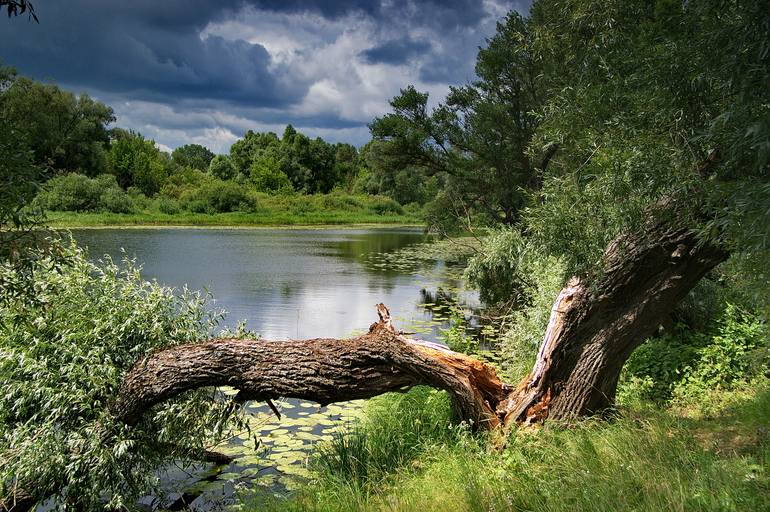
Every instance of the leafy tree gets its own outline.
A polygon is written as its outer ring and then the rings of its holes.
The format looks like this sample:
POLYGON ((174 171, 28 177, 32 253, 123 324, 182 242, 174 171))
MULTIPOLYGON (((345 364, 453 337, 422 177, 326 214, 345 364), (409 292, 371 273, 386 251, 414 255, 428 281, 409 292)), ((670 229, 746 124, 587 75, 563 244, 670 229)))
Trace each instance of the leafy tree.
POLYGON ((224 180, 229 180, 234 178, 237 173, 237 168, 233 165, 232 160, 228 155, 215 155, 211 161, 208 170, 209 174, 217 178, 224 180))
POLYGON ((482 214, 493 221, 511 225, 518 220, 521 209, 527 204, 528 192, 539 188, 539 175, 549 160, 550 148, 540 154, 529 154, 529 144, 537 124, 536 112, 543 104, 545 97, 541 62, 533 48, 533 34, 528 22, 513 11, 498 25, 496 34, 478 54, 476 69, 479 80, 465 87, 452 88, 445 102, 429 112, 428 95, 409 86, 390 102, 394 112, 373 121, 370 126, 374 139, 382 142, 380 164, 385 171, 396 174, 408 168, 419 170, 429 176, 440 176, 465 208, 482 214))
POLYGON ((255 161, 252 165, 250 173, 251 180, 254 184, 257 191, 273 193, 279 192, 292 191, 292 184, 288 177, 280 169, 278 162, 271 156, 265 156, 255 161))
POLYGON ((170 172, 170 162, 155 145, 154 141, 145 139, 137 132, 121 130, 113 130, 114 139, 111 145, 109 155, 109 166, 111 173, 115 175, 120 186, 126 189, 132 186, 138 187, 149 198, 157 193, 170 172))
MULTIPOLYGON (((133 429, 114 419, 107 405, 116 398, 123 374, 139 358, 152 351, 208 337, 220 317, 206 312, 202 297, 186 292, 179 293, 142 280, 136 267, 109 262, 100 267, 92 263, 76 248, 59 245, 54 252, 59 256, 45 256, 32 261, 30 294, 20 298, 7 287, 0 287, 0 384, 3 390, 0 407, 0 505, 25 509, 52 496, 55 507, 82 510, 134 508, 137 499, 159 488, 158 468, 178 461, 189 462, 202 457, 208 442, 223 438, 233 406, 216 399, 212 391, 194 391, 177 400, 158 407, 133 429)), ((26 278, 17 267, 0 262, 0 282, 13 283, 26 278)))
POLYGON ((43 213, 27 207, 38 192, 45 175, 45 168, 35 163, 33 152, 24 144, 24 140, 0 112, 0 260, 20 253, 30 241, 31 231, 41 220, 43 213))
POLYGON ((342 183, 351 184, 358 171, 359 157, 357 149, 352 145, 344 143, 338 143, 334 145, 334 167, 333 174, 336 178, 338 183, 342 183))
MULTIPOLYGON (((703 277, 732 254, 766 258, 770 221, 770 187, 769 148, 770 89, 762 85, 770 82, 770 3, 713 0, 694 3, 605 0, 540 0, 533 5, 530 27, 535 37, 527 47, 542 60, 545 104, 535 113, 538 122, 529 145, 529 154, 547 153, 550 148, 558 148, 541 175, 541 189, 519 223, 529 242, 546 255, 558 256, 571 278, 558 296, 538 359, 516 398, 515 418, 571 418, 604 410, 612 404, 621 368, 629 356, 703 277)), ((514 272, 495 262, 490 269, 514 272)))
POLYGON ((184 167, 189 167, 203 171, 208 170, 214 155, 208 148, 198 144, 188 144, 174 149, 171 155, 173 162, 178 165, 184 167))
POLYGON ((390 168, 390 149, 383 147, 388 144, 382 141, 372 140, 361 150, 361 168, 356 180, 356 188, 364 192, 375 195, 379 194, 386 195, 402 204, 414 203, 423 204, 430 200, 435 199, 438 193, 439 178, 427 176, 420 167, 409 165, 396 169, 390 168))
POLYGON ((53 85, 40 83, 25 77, 18 77, 13 69, 4 68, 2 72, 4 85, 0 92, 0 106, 5 120, 14 126, 19 138, 24 140, 34 154, 34 161, 41 165, 48 165, 57 170, 81 172, 91 176, 104 172, 106 164, 105 149, 110 140, 107 125, 115 120, 112 109, 84 94, 76 96, 53 85))
POLYGON ((280 142, 276 134, 271 132, 265 133, 256 133, 250 130, 244 136, 244 137, 233 144, 230 149, 230 158, 237 171, 245 175, 249 175, 249 170, 254 160, 258 157, 265 151, 279 146, 280 142))

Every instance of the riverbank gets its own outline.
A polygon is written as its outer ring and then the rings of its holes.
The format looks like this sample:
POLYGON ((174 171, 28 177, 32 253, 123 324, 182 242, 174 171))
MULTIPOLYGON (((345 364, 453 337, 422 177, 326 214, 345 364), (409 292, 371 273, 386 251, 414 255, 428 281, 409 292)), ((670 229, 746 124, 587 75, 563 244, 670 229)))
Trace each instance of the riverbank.
POLYGON ((269 227, 290 226, 294 227, 309 226, 421 226, 424 222, 415 214, 381 214, 350 211, 329 210, 303 213, 272 211, 254 213, 246 212, 212 213, 213 214, 184 212, 175 214, 167 214, 159 212, 144 212, 124 214, 95 212, 48 212, 46 224, 54 228, 171 226, 188 227, 269 227))
POLYGON ((291 495, 279 497, 257 492, 241 508, 247 511, 432 511, 477 512, 492 510, 604 511, 673 510, 681 511, 768 510, 770 444, 767 435, 767 418, 770 413, 770 388, 763 378, 748 382, 734 391, 712 390, 696 403, 662 409, 639 401, 620 406, 613 421, 588 420, 565 428, 554 426, 514 429, 504 450, 495 450, 486 438, 451 426, 449 401, 444 394, 423 387, 402 395, 386 395, 367 402, 363 423, 320 448, 310 463, 310 482, 291 495))

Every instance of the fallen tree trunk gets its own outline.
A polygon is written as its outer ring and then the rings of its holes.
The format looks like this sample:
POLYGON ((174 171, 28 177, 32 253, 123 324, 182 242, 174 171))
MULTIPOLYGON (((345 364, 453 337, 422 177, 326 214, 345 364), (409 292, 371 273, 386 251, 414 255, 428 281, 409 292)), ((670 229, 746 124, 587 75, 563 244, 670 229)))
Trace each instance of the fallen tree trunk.
POLYGON ((489 429, 500 425, 497 406, 510 390, 498 378, 493 367, 469 356, 451 351, 439 345, 412 339, 395 330, 386 306, 379 304, 380 321, 372 325, 367 334, 349 339, 316 339, 286 342, 261 340, 219 339, 175 347, 154 353, 134 365, 125 377, 117 400, 112 409, 115 416, 130 425, 137 423, 143 414, 153 406, 185 391, 201 387, 226 385, 238 389, 238 400, 266 401, 283 397, 311 400, 321 404, 373 397, 389 391, 398 391, 422 384, 449 391, 456 415, 476 428, 489 429))

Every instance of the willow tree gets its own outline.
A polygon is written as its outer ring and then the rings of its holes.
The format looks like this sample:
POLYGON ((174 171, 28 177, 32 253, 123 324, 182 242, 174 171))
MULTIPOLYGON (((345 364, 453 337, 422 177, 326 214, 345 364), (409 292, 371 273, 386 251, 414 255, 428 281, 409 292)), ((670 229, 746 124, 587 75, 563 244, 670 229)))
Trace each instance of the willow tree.
POLYGON ((537 35, 534 48, 549 76, 550 90, 529 150, 559 146, 542 179, 543 184, 521 227, 546 253, 560 255, 568 264, 572 275, 556 300, 535 366, 511 400, 509 419, 570 418, 602 411, 613 403, 619 375, 625 361, 704 275, 733 254, 766 255, 770 223, 770 60, 770 3, 714 0, 705 2, 592 0, 545 0, 534 3, 530 21, 537 35))

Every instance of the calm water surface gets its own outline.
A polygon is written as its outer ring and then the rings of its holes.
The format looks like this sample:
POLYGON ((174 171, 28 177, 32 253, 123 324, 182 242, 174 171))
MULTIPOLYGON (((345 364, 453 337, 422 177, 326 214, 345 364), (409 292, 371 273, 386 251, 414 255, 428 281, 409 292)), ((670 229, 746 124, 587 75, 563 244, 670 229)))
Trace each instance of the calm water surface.
POLYGON ((92 260, 109 254, 116 261, 128 255, 142 265, 144 277, 172 287, 209 291, 214 297, 213 307, 227 310, 225 326, 234 326, 241 320, 247 320, 247 327, 268 339, 328 337, 341 337, 366 328, 376 319, 374 304, 384 302, 398 318, 407 323, 424 318, 425 313, 415 306, 421 302, 420 290, 426 286, 423 276, 405 274, 372 265, 372 255, 396 250, 424 241, 425 237, 419 229, 161 229, 94 229, 72 230, 73 236, 81 246, 87 246, 92 260))
MULTIPOLYGON (((433 340, 447 318, 440 309, 423 307, 424 302, 438 302, 438 287, 453 288, 459 283, 446 275, 442 261, 415 268, 389 264, 377 256, 409 247, 427 240, 419 229, 226 229, 134 228, 130 229, 84 229, 71 231, 78 244, 87 247, 93 261, 108 255, 114 259, 133 258, 142 266, 142 276, 172 287, 209 291, 214 297, 213 307, 228 311, 223 327, 235 327, 240 320, 267 339, 342 337, 366 330, 376 319, 375 304, 383 302, 392 310, 399 328, 420 333, 420 337, 433 340)), ((237 457, 228 467, 168 468, 161 477, 172 494, 165 499, 149 497, 142 502, 152 508, 180 509, 187 504, 194 510, 213 510, 236 500, 236 488, 264 488, 269 493, 287 489, 305 472, 304 465, 316 442, 331 438, 331 434, 343 427, 362 405, 349 402, 320 409, 316 405, 295 400, 281 400, 283 418, 279 422, 263 404, 252 403, 248 407, 256 437, 243 433, 216 449, 237 457)))

